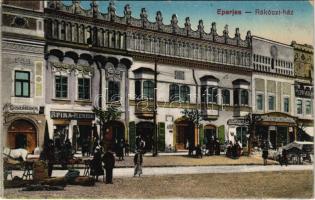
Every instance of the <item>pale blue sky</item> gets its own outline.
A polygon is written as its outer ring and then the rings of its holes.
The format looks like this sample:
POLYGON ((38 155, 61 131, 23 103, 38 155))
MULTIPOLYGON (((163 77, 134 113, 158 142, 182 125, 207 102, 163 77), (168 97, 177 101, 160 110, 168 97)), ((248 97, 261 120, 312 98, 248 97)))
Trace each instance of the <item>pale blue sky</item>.
MULTIPOLYGON (((210 31, 211 22, 216 22, 218 34, 222 34, 225 24, 229 24, 229 30, 230 36, 234 36, 234 32, 236 27, 240 28, 241 37, 244 38, 246 34, 247 30, 251 30, 252 34, 285 43, 290 44, 292 40, 303 43, 313 44, 314 26, 314 19, 313 12, 314 8, 311 1, 255 1, 251 0, 247 1, 172 1, 115 1, 117 14, 123 16, 124 5, 130 4, 133 16, 139 18, 141 8, 145 7, 149 16, 149 21, 155 21, 155 14, 158 10, 162 11, 163 19, 164 24, 169 24, 173 13, 177 14, 180 26, 183 27, 185 18, 189 16, 190 18, 193 29, 197 29, 197 26, 199 19, 203 19, 206 33, 210 31), (293 10, 293 16, 288 16, 283 15, 277 16, 263 16, 255 15, 255 9, 265 9, 278 10, 289 9, 293 10), (231 10, 231 9, 243 11, 241 15, 226 15, 222 16, 217 14, 217 9, 231 10), (251 11, 251 14, 245 14, 244 11, 251 11)), ((98 3, 102 12, 107 12, 108 1, 98 1, 98 3)), ((90 8, 90 1, 81 1, 82 8, 90 8)), ((71 1, 67 1, 66 4, 71 4, 71 1)))

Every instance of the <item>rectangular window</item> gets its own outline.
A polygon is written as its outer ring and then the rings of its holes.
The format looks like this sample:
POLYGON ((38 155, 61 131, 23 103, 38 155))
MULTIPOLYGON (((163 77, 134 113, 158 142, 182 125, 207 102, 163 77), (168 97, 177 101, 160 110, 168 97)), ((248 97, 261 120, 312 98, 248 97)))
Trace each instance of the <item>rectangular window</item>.
POLYGON ((305 104, 306 110, 306 114, 309 115, 313 112, 312 111, 311 101, 306 101, 306 106, 305 104))
POLYGON ((175 71, 175 79, 181 80, 185 80, 184 73, 184 71, 175 71))
POLYGON ((15 96, 18 97, 30 97, 30 72, 20 71, 15 71, 15 96))
POLYGON ((264 95, 260 94, 258 95, 257 95, 256 99, 257 103, 256 101, 257 106, 256 104, 257 107, 257 110, 263 110, 263 106, 264 102, 263 100, 263 96, 264 95))
POLYGON ((275 108, 274 109, 275 105, 275 97, 273 96, 269 96, 268 99, 269 106, 269 110, 274 110, 275 108))
POLYGON ((118 101, 120 100, 120 87, 119 82, 113 81, 109 81, 108 84, 108 100, 109 102, 118 101))
POLYGON ((302 105, 302 100, 297 100, 297 114, 303 114, 302 105))
POLYGON ((64 76, 55 76, 55 97, 58 98, 67 98, 68 88, 68 77, 64 76))
POLYGON ((290 98, 286 97, 284 99, 284 105, 283 109, 285 109, 282 111, 286 112, 289 112, 289 99, 290 98))
POLYGON ((78 98, 82 100, 86 100, 90 99, 90 79, 88 78, 78 78, 78 98))

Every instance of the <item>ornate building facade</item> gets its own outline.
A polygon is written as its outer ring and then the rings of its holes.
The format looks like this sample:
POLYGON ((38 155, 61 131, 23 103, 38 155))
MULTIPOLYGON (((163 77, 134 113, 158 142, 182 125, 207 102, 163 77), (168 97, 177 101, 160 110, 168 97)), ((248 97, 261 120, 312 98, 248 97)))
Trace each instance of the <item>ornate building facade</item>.
MULTIPOLYGON (((115 6, 111 1, 105 13, 100 12, 96 1, 91 1, 90 9, 83 9, 80 5, 80 1, 73 1, 71 5, 66 5, 59 0, 50 1, 44 6, 42 2, 33 6, 39 6, 39 10, 18 9, 21 4, 4 6, 4 17, 8 18, 4 23, 3 55, 11 55, 4 60, 3 79, 6 84, 3 90, 12 96, 4 98, 8 116, 15 116, 9 108, 32 110, 33 123, 27 125, 28 121, 22 126, 36 131, 37 142, 28 150, 33 151, 33 146, 41 146, 43 142, 45 125, 50 138, 56 140, 69 139, 76 148, 80 149, 82 143, 101 133, 109 146, 124 138, 134 149, 136 136, 142 136, 146 143, 147 150, 151 151, 154 144, 154 121, 157 126, 159 151, 163 151, 169 147, 184 151, 190 143, 194 145, 207 143, 211 138, 219 138, 221 144, 228 140, 234 142, 236 138, 245 148, 248 144, 247 115, 253 112, 257 116, 267 113, 279 112, 282 118, 295 115, 295 98, 294 93, 295 75, 294 48, 289 46, 257 37, 252 37, 250 30, 242 38, 238 28, 231 34, 226 24, 221 35, 213 22, 209 31, 205 30, 202 19, 199 22, 196 31, 192 29, 189 17, 186 18, 183 26, 179 26, 176 14, 172 15, 169 24, 164 22, 162 12, 157 11, 154 22, 149 21, 146 9, 142 7, 139 18, 133 17, 130 5, 124 6, 124 16, 117 16, 115 6), (119 107, 122 113, 120 119, 110 122, 107 130, 101 130, 96 117, 92 110, 97 107, 107 110, 110 106, 119 107), (183 114, 186 111, 198 112, 198 123, 183 114)), ((13 130, 16 126, 14 121, 24 118, 20 110, 17 115, 5 123, 5 131, 11 139, 6 140, 9 147, 16 148, 21 143, 28 145, 30 139, 19 139, 13 130)), ((279 127, 279 132, 292 133, 297 126, 289 118, 286 128, 279 127)), ((270 133, 277 125, 269 124, 266 130, 267 138, 271 138, 270 133)))

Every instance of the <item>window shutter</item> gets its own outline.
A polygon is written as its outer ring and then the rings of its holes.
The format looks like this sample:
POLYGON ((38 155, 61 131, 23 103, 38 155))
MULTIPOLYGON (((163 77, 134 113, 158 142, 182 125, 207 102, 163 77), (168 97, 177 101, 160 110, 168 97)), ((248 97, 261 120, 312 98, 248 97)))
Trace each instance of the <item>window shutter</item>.
POLYGON ((158 134, 159 132, 158 139, 158 147, 159 151, 165 151, 165 123, 163 122, 159 122, 158 125, 158 134))
POLYGON ((199 144, 202 145, 204 144, 204 132, 203 125, 200 125, 199 128, 199 144))
POLYGON ((136 126, 134 121, 130 122, 129 123, 129 139, 130 151, 133 152, 135 151, 135 147, 136 131, 136 126))
POLYGON ((220 144, 224 144, 225 138, 225 126, 224 125, 220 125, 222 126, 218 127, 218 137, 220 144))

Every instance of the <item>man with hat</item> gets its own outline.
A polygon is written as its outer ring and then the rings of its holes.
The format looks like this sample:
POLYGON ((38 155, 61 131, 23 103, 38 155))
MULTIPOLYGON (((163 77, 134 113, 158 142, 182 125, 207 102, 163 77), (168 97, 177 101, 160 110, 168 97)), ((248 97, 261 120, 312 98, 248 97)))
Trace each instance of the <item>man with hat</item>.
POLYGON ((109 150, 111 149, 107 150, 103 157, 103 161, 106 173, 106 184, 113 184, 112 180, 113 176, 113 169, 115 165, 115 158, 111 150, 109 150))

